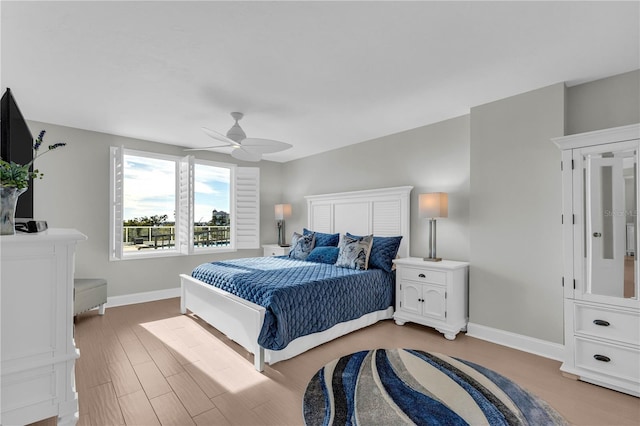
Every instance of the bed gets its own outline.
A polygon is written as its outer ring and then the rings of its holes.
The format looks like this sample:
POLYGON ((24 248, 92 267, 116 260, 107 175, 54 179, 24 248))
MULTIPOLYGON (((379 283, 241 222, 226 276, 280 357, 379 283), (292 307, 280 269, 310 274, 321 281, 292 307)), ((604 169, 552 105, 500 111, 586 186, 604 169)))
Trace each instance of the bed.
MULTIPOLYGON (((239 344, 254 355, 254 367, 263 372, 265 362, 271 364, 293 357, 314 347, 393 315, 393 293, 395 273, 373 268, 366 271, 357 271, 322 262, 291 259, 286 257, 236 259, 199 265, 190 275, 181 274, 181 313, 190 311, 239 344), (304 288, 303 296, 292 296, 291 287, 295 284, 304 288), (284 319, 280 319, 285 306, 296 305, 291 313, 284 319), (327 301, 323 294, 329 287, 337 301, 327 301), (370 299, 366 306, 356 306, 357 299, 370 299), (342 312, 338 315, 331 312, 334 308, 342 312), (366 298, 357 296, 366 293, 366 298), (348 311, 345 306, 353 306, 348 311)), ((402 236, 397 256, 407 257, 409 249, 410 186, 307 196, 307 228, 319 235, 335 234, 374 235, 380 240, 394 236, 402 236)))

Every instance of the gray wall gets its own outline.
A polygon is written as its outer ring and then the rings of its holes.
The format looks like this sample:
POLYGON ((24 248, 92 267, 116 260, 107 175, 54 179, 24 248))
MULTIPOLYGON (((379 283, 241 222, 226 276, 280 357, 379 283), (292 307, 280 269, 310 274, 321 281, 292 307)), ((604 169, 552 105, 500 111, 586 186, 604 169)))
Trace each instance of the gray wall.
POLYGON ((568 88, 567 100, 566 135, 573 134, 637 123, 640 122, 640 70, 634 71, 568 88))
POLYGON ((549 138, 563 135, 564 129, 565 89, 563 83, 473 108, 471 112, 471 166, 470 233, 471 237, 470 298, 470 322, 558 343, 563 343, 562 320, 561 191, 560 154, 549 138))
MULTIPOLYGON (((36 167, 45 173, 44 179, 34 182, 34 218, 47 220, 50 227, 78 229, 88 236, 88 241, 79 244, 76 257, 76 277, 102 277, 107 279, 109 297, 179 287, 178 273, 188 273, 197 265, 203 262, 228 258, 262 255, 262 250, 242 250, 234 253, 168 257, 110 262, 108 257, 109 219, 109 146, 124 146, 128 148, 180 156, 186 155, 182 148, 178 147, 32 121, 29 125, 34 136, 41 130, 47 130, 45 145, 60 141, 67 142, 67 146, 36 159, 36 167)), ((281 200, 281 164, 264 161, 259 163, 241 163, 245 166, 259 166, 261 170, 261 212, 267 212, 261 215, 261 240, 275 241, 276 235, 273 219, 273 205, 281 200)), ((198 158, 227 162, 235 161, 230 156, 205 152, 197 152, 198 158)))
POLYGON ((287 224, 287 232, 300 231, 306 225, 307 215, 305 196, 346 191, 410 185, 414 187, 411 196, 411 238, 410 251, 412 256, 425 257, 428 253, 427 239, 428 233, 427 220, 418 218, 418 194, 428 192, 449 192, 449 217, 438 221, 438 232, 437 249, 438 256, 453 260, 469 260, 469 237, 468 233, 469 213, 468 205, 469 189, 469 115, 457 118, 391 135, 284 164, 285 188, 284 199, 292 204, 293 217, 287 224))

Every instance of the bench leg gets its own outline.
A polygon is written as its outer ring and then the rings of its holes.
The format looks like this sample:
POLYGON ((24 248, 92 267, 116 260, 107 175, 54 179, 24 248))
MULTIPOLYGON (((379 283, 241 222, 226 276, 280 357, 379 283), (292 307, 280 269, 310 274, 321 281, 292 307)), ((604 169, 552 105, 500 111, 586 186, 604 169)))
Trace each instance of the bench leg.
POLYGON ((105 307, 106 303, 105 305, 104 303, 99 306, 99 315, 104 315, 105 313, 105 307))

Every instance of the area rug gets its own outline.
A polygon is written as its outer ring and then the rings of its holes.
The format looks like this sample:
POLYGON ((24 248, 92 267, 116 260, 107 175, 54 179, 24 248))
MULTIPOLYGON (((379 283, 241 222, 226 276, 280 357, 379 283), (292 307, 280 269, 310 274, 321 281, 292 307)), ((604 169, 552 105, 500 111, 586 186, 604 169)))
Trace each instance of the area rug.
POLYGON ((377 349, 354 353, 332 361, 319 370, 310 381, 304 394, 303 409, 305 423, 310 426, 321 425, 396 425, 404 424, 433 425, 566 425, 562 417, 542 400, 527 392, 513 382, 497 373, 474 363, 440 354, 408 349, 377 349))

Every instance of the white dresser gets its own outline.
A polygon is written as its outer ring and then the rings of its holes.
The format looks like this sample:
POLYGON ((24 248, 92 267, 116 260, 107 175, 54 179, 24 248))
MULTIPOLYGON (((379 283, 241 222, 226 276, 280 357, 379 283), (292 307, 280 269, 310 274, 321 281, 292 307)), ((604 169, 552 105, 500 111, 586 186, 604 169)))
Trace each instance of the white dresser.
POLYGON ((640 147, 640 124, 556 138, 552 140, 562 151, 562 206, 564 309, 565 353, 561 369, 565 376, 589 382, 640 397, 640 286, 638 282, 640 267, 636 258, 638 200, 640 196, 638 181, 638 162, 640 147))
POLYGON ((78 419, 78 401, 75 386, 74 364, 79 354, 74 342, 73 325, 73 293, 74 255, 77 242, 86 240, 86 236, 73 229, 50 229, 36 234, 20 234, 0 237, 1 263, 1 413, 0 423, 4 425, 21 425, 52 417, 58 416, 58 425, 75 425, 78 419))
POLYGON ((393 261, 396 265, 396 307, 394 315, 395 322, 399 325, 403 325, 408 321, 433 327, 440 332, 449 340, 454 340, 458 332, 466 330, 468 319, 468 263, 444 260, 439 262, 425 261, 420 258, 401 258, 393 261))

